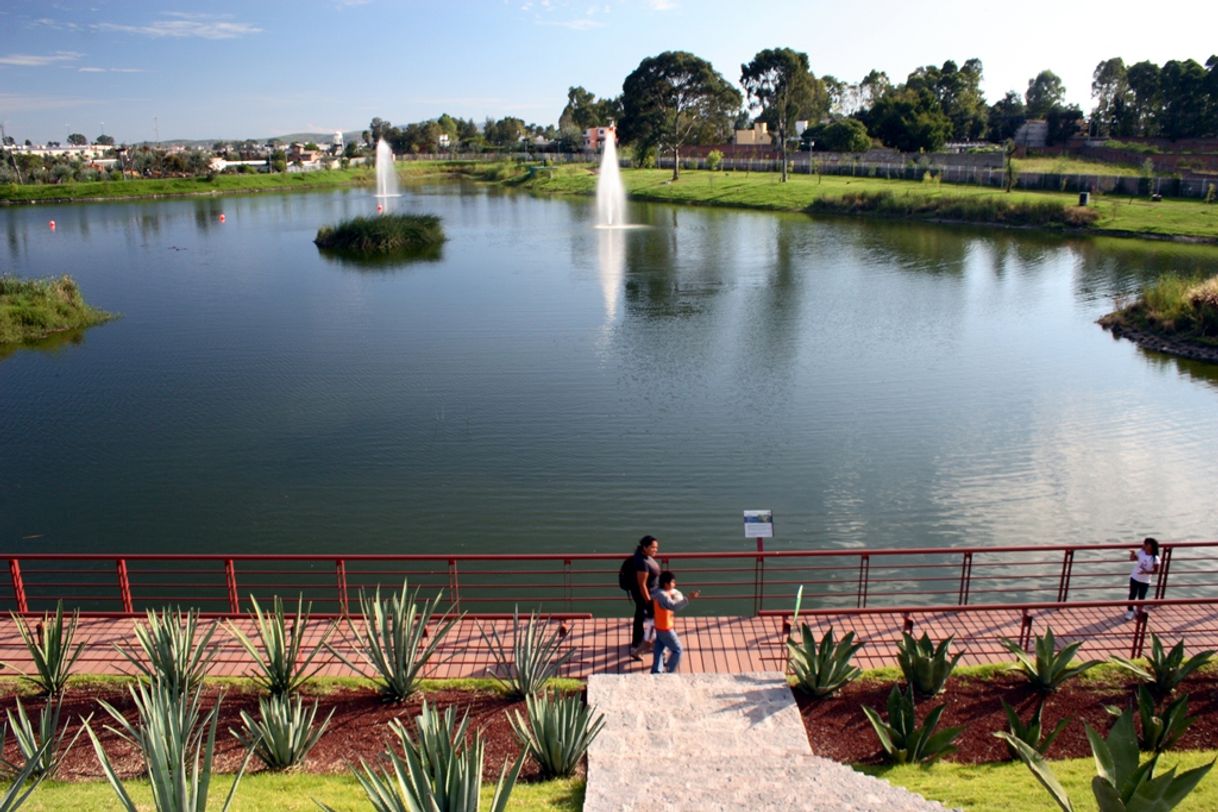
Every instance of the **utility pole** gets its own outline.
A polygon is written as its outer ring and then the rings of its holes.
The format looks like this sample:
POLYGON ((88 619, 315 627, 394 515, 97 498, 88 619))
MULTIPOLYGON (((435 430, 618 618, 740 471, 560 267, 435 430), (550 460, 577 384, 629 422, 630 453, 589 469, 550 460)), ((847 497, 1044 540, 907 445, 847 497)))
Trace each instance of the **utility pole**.
POLYGON ((19 167, 16 161, 14 151, 11 146, 7 144, 7 136, 4 122, 0 122, 0 144, 7 148, 13 167, 18 179, 18 184, 23 184, 23 182, 19 167))

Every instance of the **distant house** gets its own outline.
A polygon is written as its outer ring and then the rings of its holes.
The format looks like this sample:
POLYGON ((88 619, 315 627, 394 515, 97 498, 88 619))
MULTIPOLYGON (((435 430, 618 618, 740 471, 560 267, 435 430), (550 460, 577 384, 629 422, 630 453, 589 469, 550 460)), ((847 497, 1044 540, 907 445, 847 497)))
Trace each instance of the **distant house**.
POLYGON ((614 139, 614 143, 617 143, 616 129, 615 125, 589 128, 585 131, 583 142, 583 150, 591 152, 598 152, 602 150, 605 143, 611 135, 614 139))
POLYGON ((740 130, 735 130, 733 143, 736 145, 755 146, 768 146, 773 142, 768 132, 768 125, 763 122, 756 122, 752 129, 740 130))

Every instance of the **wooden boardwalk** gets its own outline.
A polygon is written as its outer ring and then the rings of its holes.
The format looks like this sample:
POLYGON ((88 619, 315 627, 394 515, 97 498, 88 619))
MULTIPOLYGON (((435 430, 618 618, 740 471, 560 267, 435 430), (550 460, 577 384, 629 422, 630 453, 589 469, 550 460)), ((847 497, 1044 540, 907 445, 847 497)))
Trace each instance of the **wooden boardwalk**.
MULTIPOLYGON (((779 616, 743 617, 705 617, 684 615, 677 622, 686 653, 681 669, 690 673, 738 673, 783 670, 786 664, 784 623, 790 620, 779 616)), ((915 635, 927 632, 936 642, 949 634, 956 635, 955 651, 963 651, 962 665, 1010 661, 1012 657, 999 642, 1002 637, 1018 640, 1021 628, 1021 610, 1014 608, 989 611, 949 612, 913 615, 915 635)), ((564 676, 585 680, 591 674, 642 673, 650 667, 650 656, 639 662, 626 656, 630 637, 630 618, 585 618, 562 621, 568 630, 563 642, 577 653, 564 670, 564 676)), ((1136 623, 1124 620, 1118 608, 1051 608, 1033 613, 1032 634, 1040 634, 1050 625, 1061 643, 1083 641, 1080 657, 1103 658, 1112 654, 1130 655, 1136 623)), ((866 644, 855 659, 864 669, 895 664, 896 642, 900 639, 904 620, 902 613, 857 615, 848 613, 803 615, 818 636, 831 626, 839 636, 851 630, 866 644)), ((511 620, 464 620, 458 623, 443 642, 439 658, 427 667, 426 676, 441 678, 486 676, 494 661, 478 627, 493 628, 510 641, 511 620)), ((81 618, 77 640, 88 644, 76 671, 94 674, 129 674, 133 667, 116 651, 116 644, 131 648, 135 621, 130 618, 81 618)), ((1157 606, 1150 615, 1149 628, 1170 645, 1183 638, 1190 651, 1218 647, 1218 604, 1157 606)), ((241 676, 250 672, 251 660, 222 622, 212 639, 218 650, 211 673, 215 676, 241 676)), ((11 617, 0 620, 0 676, 30 671, 32 664, 11 617)), ((331 638, 331 645, 354 662, 360 662, 344 623, 331 638)), ((324 654, 322 676, 351 676, 357 673, 330 654, 324 654)), ((240 619, 235 623, 247 635, 254 636, 253 623, 240 619)), ((315 620, 309 635, 316 639, 325 623, 315 620)))

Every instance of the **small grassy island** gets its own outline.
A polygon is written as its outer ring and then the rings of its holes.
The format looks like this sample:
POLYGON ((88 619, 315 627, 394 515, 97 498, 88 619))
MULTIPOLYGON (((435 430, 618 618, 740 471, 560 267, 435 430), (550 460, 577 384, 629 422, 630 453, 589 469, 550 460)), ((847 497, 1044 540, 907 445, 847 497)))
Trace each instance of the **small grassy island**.
POLYGON ((1115 335, 1127 337, 1145 347, 1194 359, 1218 363, 1218 275, 1205 279, 1187 276, 1169 275, 1148 286, 1137 300, 1101 318, 1098 322, 1115 335))
POLYGON ((445 239, 439 217, 432 215, 386 214, 373 217, 357 217, 334 226, 324 226, 320 228, 314 241, 318 247, 356 257, 379 258, 398 256, 426 258, 437 254, 445 239))
POLYGON ((113 314, 95 309, 84 302, 74 279, 65 275, 50 279, 22 279, 11 276, 0 276, 0 346, 24 344, 39 341, 55 334, 78 330, 101 323, 113 318, 113 314))

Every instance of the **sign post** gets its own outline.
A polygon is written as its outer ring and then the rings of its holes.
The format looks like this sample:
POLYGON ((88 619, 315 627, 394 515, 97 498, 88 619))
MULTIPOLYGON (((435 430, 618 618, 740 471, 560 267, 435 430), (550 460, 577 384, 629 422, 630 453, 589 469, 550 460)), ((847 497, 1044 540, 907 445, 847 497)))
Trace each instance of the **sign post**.
MULTIPOLYGON (((764 538, 773 538, 773 510, 743 510, 744 532, 745 538, 754 538, 756 542, 756 549, 759 554, 764 552, 764 538)), ((758 554, 755 563, 755 581, 754 585, 755 607, 755 614, 759 613, 764 601, 764 558, 758 554)))

